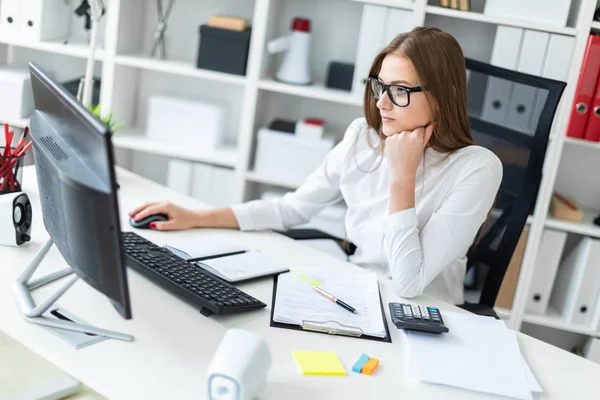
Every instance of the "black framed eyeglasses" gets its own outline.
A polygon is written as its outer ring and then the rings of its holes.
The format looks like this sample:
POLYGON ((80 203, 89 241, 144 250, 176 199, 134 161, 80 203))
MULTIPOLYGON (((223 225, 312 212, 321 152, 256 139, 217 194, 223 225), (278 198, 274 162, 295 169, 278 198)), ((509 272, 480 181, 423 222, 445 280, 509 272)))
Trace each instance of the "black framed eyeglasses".
POLYGON ((423 90, 420 86, 414 87, 408 87, 397 84, 385 84, 379 81, 377 77, 371 75, 368 79, 368 83, 371 89, 372 94, 376 100, 380 99, 384 92, 387 92, 388 96, 394 105, 401 107, 407 107, 410 103, 410 94, 416 92, 422 92, 423 90))

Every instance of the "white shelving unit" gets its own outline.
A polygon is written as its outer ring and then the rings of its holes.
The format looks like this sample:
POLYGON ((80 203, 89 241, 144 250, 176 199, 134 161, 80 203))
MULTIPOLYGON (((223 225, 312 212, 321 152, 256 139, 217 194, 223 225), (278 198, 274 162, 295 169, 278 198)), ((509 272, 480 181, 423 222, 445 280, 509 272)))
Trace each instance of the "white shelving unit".
MULTIPOLYGON (((599 158, 600 144, 566 138, 565 133, 589 33, 592 29, 600 30, 600 22, 592 22, 591 18, 597 6, 597 0, 572 0, 567 27, 556 26, 520 19, 493 17, 482 12, 485 0, 472 0, 473 11, 465 12, 440 7, 432 0, 240 0, 177 0, 169 21, 167 33, 168 59, 162 60, 148 56, 157 21, 154 1, 140 0, 108 0, 100 42, 102 49, 97 52, 96 74, 102 77, 101 101, 103 110, 116 112, 126 126, 115 134, 113 140, 120 164, 164 184, 167 160, 178 159, 230 168, 235 172, 235 192, 232 203, 258 198, 262 185, 292 190, 298 187, 299 182, 261 177, 253 171, 257 129, 275 118, 323 117, 331 130, 341 139, 345 128, 353 118, 362 115, 362 98, 352 93, 326 88, 323 83, 328 62, 335 61, 354 63, 363 6, 367 3, 411 11, 414 25, 435 25, 452 33, 460 42, 466 56, 488 62, 497 26, 504 25, 572 37, 575 41, 573 55, 564 61, 570 63, 567 85, 555 120, 547 153, 545 170, 534 213, 528 220, 530 229, 512 310, 497 310, 513 328, 520 329, 523 322, 586 335, 600 334, 590 328, 568 325, 553 308, 544 315, 529 315, 525 310, 543 229, 551 228, 577 235, 600 237, 600 228, 592 224, 600 203, 585 205, 589 209, 583 222, 579 224, 554 219, 548 216, 551 195, 561 184, 561 174, 576 166, 568 155, 573 151, 585 151, 588 164, 599 158), (229 108, 226 147, 213 151, 154 141, 144 137, 148 96, 165 93, 226 102, 229 108), (195 60, 198 48, 198 26, 214 14, 231 14, 246 18, 251 22, 252 32, 246 75, 242 76, 198 69, 195 60), (266 42, 288 33, 291 20, 295 15, 311 19, 314 35, 312 47, 311 69, 316 83, 310 86, 295 86, 277 82, 272 77, 280 58, 267 54, 266 42)), ((33 59, 59 72, 61 80, 83 74, 87 47, 81 44, 64 44, 59 41, 33 43, 0 38, 0 62, 21 62, 33 59)), ((587 186, 564 194, 593 198, 600 189, 600 183, 591 183, 587 186)), ((27 119, 9 122, 16 127, 25 127, 27 119)))

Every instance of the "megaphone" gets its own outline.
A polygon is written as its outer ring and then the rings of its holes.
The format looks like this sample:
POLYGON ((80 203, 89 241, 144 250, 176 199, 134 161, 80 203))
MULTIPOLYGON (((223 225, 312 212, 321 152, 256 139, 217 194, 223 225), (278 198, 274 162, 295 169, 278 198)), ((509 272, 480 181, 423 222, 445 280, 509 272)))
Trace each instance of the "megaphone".
POLYGON ((267 46, 268 51, 272 54, 287 51, 275 77, 278 81, 291 84, 300 85, 309 85, 312 83, 310 74, 309 57, 309 53, 311 40, 310 25, 310 20, 301 18, 294 18, 292 25, 292 31, 291 35, 275 39, 270 41, 267 46))

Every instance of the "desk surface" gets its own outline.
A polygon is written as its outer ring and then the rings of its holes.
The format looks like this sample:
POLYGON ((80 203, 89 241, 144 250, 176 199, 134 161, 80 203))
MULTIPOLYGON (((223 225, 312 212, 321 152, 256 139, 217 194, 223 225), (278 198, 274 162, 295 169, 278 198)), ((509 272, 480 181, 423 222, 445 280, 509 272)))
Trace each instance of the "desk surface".
MULTIPOLYGON (((24 173, 24 190, 33 202, 34 216, 32 242, 20 248, 0 247, 0 329, 111 400, 152 399, 206 399, 205 373, 215 349, 227 328, 243 328, 259 333, 268 341, 274 362, 260 399, 396 399, 488 399, 492 397, 464 390, 420 383, 410 378, 407 369, 407 346, 401 334, 391 325, 393 344, 269 327, 272 280, 263 280, 240 285, 241 289, 266 303, 269 307, 259 311, 229 316, 204 317, 199 312, 130 269, 128 273, 133 319, 127 322, 119 316, 105 297, 96 292, 80 280, 58 301, 61 306, 92 324, 104 328, 133 334, 137 340, 131 343, 108 340, 77 351, 43 328, 27 323, 19 313, 12 294, 12 286, 17 276, 48 237, 42 225, 39 200, 33 167, 26 167, 24 173), (291 353, 301 349, 336 351, 349 373, 347 377, 303 377, 298 371, 291 353), (376 375, 370 376, 351 373, 351 365, 363 353, 379 358, 381 363, 376 375)), ((597 398, 600 388, 600 366, 523 334, 517 336, 523 353, 545 392, 540 398, 555 399, 574 399, 597 398)), ((245 233, 228 230, 235 238, 286 263, 320 265, 343 270, 358 268, 271 232, 245 233)), ((123 170, 118 170, 122 230, 130 230, 126 212, 144 201, 168 199, 183 206, 201 208, 201 203, 123 170)), ((176 238, 215 233, 209 229, 180 232, 138 231, 142 235, 159 244, 165 244, 176 238)), ((41 270, 52 271, 67 265, 54 247, 43 262, 41 270)), ((460 309, 426 296, 411 299, 412 303, 438 306, 443 311, 456 311, 460 309)), ((388 282, 381 282, 383 303, 402 300, 395 295, 388 282)), ((34 296, 38 300, 55 287, 39 289, 34 296)))

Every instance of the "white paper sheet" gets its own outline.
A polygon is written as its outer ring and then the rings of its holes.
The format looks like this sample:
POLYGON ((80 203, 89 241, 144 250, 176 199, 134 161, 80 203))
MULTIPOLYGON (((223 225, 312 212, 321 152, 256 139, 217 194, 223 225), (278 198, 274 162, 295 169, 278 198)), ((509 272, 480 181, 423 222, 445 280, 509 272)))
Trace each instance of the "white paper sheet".
POLYGON ((454 386, 481 392, 497 394, 519 399, 530 400, 535 378, 532 373, 528 378, 527 367, 520 352, 515 333, 507 329, 503 322, 489 317, 483 317, 472 314, 447 312, 441 314, 445 324, 449 329, 449 333, 437 335, 409 332, 408 336, 411 372, 415 378, 425 382, 454 386))
POLYGON ((376 274, 372 272, 362 273, 341 273, 308 267, 300 267, 279 276, 274 313, 274 321, 301 325, 305 322, 317 322, 321 326, 336 328, 345 327, 359 329, 365 335, 380 337, 386 336, 379 296, 379 291, 376 274), (358 313, 354 314, 327 299, 314 290, 313 286, 319 287, 328 293, 338 298, 356 309, 358 313))

